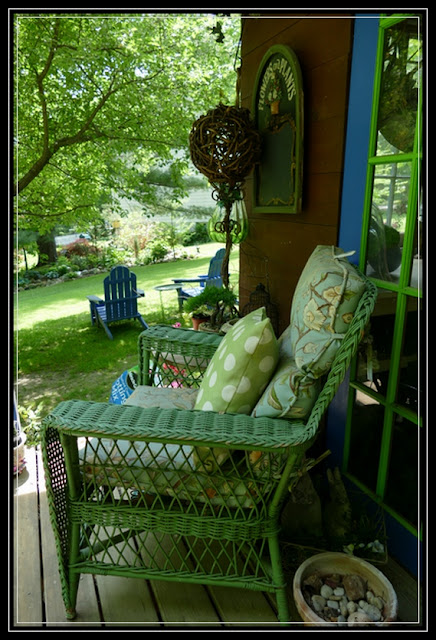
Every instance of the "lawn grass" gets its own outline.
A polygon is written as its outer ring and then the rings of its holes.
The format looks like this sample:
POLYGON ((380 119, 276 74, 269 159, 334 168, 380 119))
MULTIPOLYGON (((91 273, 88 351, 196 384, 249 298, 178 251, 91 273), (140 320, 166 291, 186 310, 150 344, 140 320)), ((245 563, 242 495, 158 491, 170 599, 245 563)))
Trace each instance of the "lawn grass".
MULTIPOLYGON (((110 325, 114 340, 109 340, 103 330, 91 324, 87 295, 103 295, 103 280, 106 274, 101 274, 18 292, 15 297, 14 319, 15 323, 15 377, 18 404, 26 407, 39 405, 40 411, 44 413, 52 409, 60 400, 78 398, 105 402, 109 398, 112 384, 123 371, 137 364, 137 344, 142 328, 138 321, 127 321, 110 325)), ((199 248, 198 257, 191 260, 180 260, 133 268, 139 287, 145 291, 145 297, 138 300, 138 308, 149 325, 160 323, 171 324, 179 322, 188 327, 189 317, 179 313, 176 290, 160 293, 154 290, 154 286, 170 283, 173 278, 194 277, 207 272, 210 259, 222 245, 208 244, 199 248)), ((230 264, 231 282, 237 287, 239 267, 239 251, 233 248, 230 264)))

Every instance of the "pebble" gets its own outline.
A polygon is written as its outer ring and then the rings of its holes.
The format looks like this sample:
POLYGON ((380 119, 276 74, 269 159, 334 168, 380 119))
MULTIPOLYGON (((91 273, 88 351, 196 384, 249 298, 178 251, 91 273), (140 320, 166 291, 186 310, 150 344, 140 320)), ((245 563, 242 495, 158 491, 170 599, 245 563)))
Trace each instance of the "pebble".
POLYGON ((340 607, 341 615, 346 617, 347 616, 349 612, 347 607, 348 601, 346 597, 343 597, 340 602, 340 607))
POLYGON ((305 579, 304 584, 306 586, 311 587, 316 590, 314 591, 319 591, 323 585, 323 583, 320 577, 317 573, 313 574, 312 574, 305 579))
POLYGON ((322 612, 327 602, 325 598, 320 595, 313 595, 312 597, 312 601, 313 607, 316 612, 322 612))
POLYGON ((343 579, 343 585, 347 596, 350 600, 354 600, 356 601, 365 597, 366 592, 366 588, 365 582, 362 577, 356 574, 349 575, 345 575, 343 579))
POLYGON ((366 600, 369 604, 373 605, 379 609, 380 611, 382 610, 384 605, 383 600, 379 597, 375 596, 373 592, 371 591, 367 591, 366 596, 366 600))
POLYGON ((362 623, 366 623, 371 622, 371 620, 369 616, 364 612, 357 611, 349 615, 347 622, 349 627, 360 626, 362 625, 362 623))
POLYGON ((374 598, 371 604, 372 604, 376 607, 381 611, 383 610, 384 604, 383 600, 379 597, 374 597, 374 598))
POLYGON ((360 600, 358 604, 359 604, 360 609, 368 615, 372 621, 379 621, 381 618, 381 613, 379 609, 365 600, 360 600))
POLYGON ((322 578, 309 576, 304 584, 310 588, 305 593, 306 600, 318 616, 329 622, 336 623, 341 626, 348 626, 352 627, 372 623, 378 625, 383 622, 383 616, 384 600, 367 587, 365 581, 361 576, 354 574, 342 576, 335 574, 322 578))
POLYGON ((347 603, 347 607, 348 613, 354 613, 356 610, 357 612, 357 604, 353 601, 348 601, 347 603))
POLYGON ((325 584, 321 587, 320 591, 320 595, 324 597, 325 598, 331 598, 329 597, 333 594, 333 590, 329 585, 325 584))

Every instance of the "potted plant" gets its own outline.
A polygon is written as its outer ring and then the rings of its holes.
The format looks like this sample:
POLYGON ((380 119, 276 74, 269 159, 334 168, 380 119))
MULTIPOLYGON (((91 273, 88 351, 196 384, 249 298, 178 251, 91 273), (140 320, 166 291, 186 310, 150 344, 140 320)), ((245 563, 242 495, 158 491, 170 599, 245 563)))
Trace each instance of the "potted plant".
POLYGON ((223 324, 239 317, 239 314, 236 308, 237 297, 232 290, 225 287, 220 287, 208 286, 198 295, 188 299, 185 302, 185 310, 190 313, 192 318, 200 316, 202 323, 201 330, 219 331, 223 324))
MULTIPOLYGON (((205 304, 199 306, 196 310, 192 312, 191 316, 193 327, 196 331, 201 324, 210 320, 211 312, 210 308, 205 304)), ((193 299, 195 298, 191 298, 191 300, 193 299)))

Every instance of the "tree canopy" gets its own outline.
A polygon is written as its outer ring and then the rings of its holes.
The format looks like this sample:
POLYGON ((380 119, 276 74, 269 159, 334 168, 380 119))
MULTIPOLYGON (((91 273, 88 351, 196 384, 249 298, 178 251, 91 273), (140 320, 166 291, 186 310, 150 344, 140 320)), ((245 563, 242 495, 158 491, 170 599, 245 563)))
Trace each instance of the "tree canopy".
POLYGON ((96 219, 103 205, 117 206, 120 198, 134 198, 140 201, 156 199, 156 183, 146 178, 159 166, 170 167, 173 186, 182 188, 180 179, 187 167, 188 135, 194 119, 220 102, 234 103, 236 82, 235 64, 240 24, 237 15, 219 16, 200 14, 123 14, 22 13, 14 15, 14 144, 15 208, 20 227, 36 230, 43 234, 58 224, 76 224, 96 219))

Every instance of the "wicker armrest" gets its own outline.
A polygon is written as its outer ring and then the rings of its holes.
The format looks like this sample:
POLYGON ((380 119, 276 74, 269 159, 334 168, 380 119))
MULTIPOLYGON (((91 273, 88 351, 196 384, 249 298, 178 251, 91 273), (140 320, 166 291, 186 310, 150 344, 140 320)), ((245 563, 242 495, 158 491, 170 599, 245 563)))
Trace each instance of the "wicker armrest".
POLYGON ((63 433, 75 436, 118 438, 200 446, 255 450, 279 450, 291 446, 306 445, 313 435, 308 432, 304 423, 267 418, 255 418, 240 414, 220 414, 212 412, 152 408, 146 409, 140 407, 73 400, 60 403, 44 421, 46 427, 53 426, 63 433))
MULTIPOLYGON (((139 338, 139 384, 150 385, 154 383, 151 360, 155 369, 159 361, 177 365, 177 370, 183 372, 183 386, 197 386, 201 376, 198 372, 204 371, 223 338, 217 334, 197 331, 164 325, 155 325, 142 332, 139 338)), ((173 380, 179 380, 178 372, 167 371, 163 384, 169 386, 173 380)))

